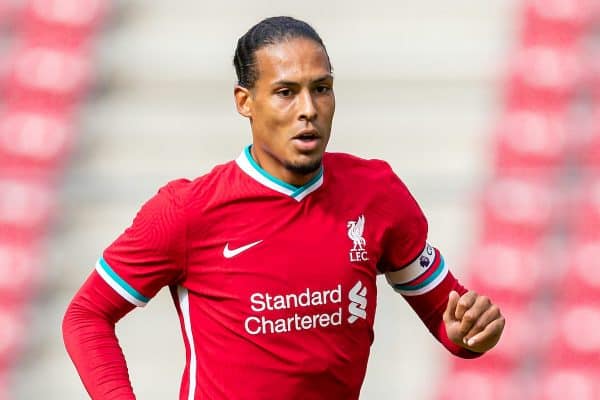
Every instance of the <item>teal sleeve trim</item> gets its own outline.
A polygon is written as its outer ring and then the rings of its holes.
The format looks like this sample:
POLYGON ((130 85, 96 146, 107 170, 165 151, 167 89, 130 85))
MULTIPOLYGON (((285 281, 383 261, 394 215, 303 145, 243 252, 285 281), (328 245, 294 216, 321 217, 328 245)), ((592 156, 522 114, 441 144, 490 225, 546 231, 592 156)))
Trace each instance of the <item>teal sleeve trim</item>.
POLYGON ((117 284, 130 295, 139 301, 144 303, 148 303, 150 299, 144 296, 132 287, 120 277, 118 275, 103 258, 99 258, 99 263, 101 267, 110 277, 117 284))

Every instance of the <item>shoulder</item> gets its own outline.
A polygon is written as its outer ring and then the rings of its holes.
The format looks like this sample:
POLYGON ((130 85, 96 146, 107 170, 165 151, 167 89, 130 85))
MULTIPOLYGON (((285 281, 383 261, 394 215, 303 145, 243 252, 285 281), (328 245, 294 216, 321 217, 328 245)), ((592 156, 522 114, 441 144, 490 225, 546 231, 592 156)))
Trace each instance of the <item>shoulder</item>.
POLYGON ((363 187, 378 191, 389 192, 390 190, 410 195, 408 190, 398 175, 393 170, 389 163, 380 159, 366 159, 353 155, 345 153, 327 153, 324 162, 326 172, 337 179, 351 181, 359 184, 363 187))
POLYGON ((365 172, 383 171, 387 170, 391 172, 391 168, 387 162, 379 159, 367 159, 359 157, 358 156, 346 153, 329 152, 325 153, 324 162, 327 166, 338 169, 337 168, 345 169, 346 172, 351 171, 356 173, 365 172))
POLYGON ((327 153, 324 159, 325 172, 334 184, 337 189, 347 190, 353 193, 355 197, 360 197, 369 201, 374 212, 383 216, 388 220, 399 221, 415 220, 420 225, 427 225, 424 215, 418 203, 408 188, 401 179, 394 171, 388 162, 378 159, 366 159, 343 153, 327 153))
POLYGON ((214 193, 215 187, 234 180, 234 175, 237 171, 234 161, 214 166, 209 172, 192 179, 182 178, 170 181, 158 190, 158 195, 164 196, 172 202, 181 206, 188 205, 198 200, 204 199, 214 193))

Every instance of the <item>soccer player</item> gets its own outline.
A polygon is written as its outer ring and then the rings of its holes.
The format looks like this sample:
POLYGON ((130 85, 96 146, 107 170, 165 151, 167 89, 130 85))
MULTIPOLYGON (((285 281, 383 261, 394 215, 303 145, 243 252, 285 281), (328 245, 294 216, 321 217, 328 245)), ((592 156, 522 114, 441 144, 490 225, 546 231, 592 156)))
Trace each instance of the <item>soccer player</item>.
POLYGON ((66 311, 63 324, 64 342, 88 392, 94 400, 134 399, 125 360, 114 332, 116 322, 136 306, 144 306, 163 286, 169 286, 179 318, 186 349, 186 363, 180 393, 180 400, 207 399, 229 400, 358 399, 373 336, 376 296, 376 276, 384 273, 390 285, 405 298, 437 340, 458 357, 474 358, 491 349, 499 340, 505 322, 498 307, 487 298, 462 287, 452 275, 439 250, 427 243, 427 222, 415 199, 385 161, 363 159, 347 154, 325 152, 330 135, 335 106, 332 70, 326 47, 310 25, 286 16, 262 20, 238 40, 234 61, 238 82, 233 92, 238 112, 250 121, 252 144, 241 150, 239 157, 196 179, 171 181, 140 209, 131 226, 108 247, 66 311))

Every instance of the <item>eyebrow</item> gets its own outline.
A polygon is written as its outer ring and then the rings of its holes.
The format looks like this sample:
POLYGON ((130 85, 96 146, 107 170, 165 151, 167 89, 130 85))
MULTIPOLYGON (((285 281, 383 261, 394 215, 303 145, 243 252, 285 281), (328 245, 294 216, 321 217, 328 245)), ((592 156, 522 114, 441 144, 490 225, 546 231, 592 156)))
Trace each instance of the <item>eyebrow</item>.
MULTIPOLYGON (((299 83, 294 81, 282 80, 273 83, 272 86, 292 86, 299 85, 299 83)), ((317 83, 332 79, 333 79, 333 75, 331 74, 327 74, 311 81, 311 83, 317 83)))

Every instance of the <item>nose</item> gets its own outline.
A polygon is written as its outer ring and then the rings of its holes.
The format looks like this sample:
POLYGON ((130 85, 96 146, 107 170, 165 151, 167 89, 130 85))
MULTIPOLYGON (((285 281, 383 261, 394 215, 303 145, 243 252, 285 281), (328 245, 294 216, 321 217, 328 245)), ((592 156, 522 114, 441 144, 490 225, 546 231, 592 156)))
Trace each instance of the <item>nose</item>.
POLYGON ((315 119, 317 115, 317 109, 315 105, 313 96, 310 90, 303 90, 298 97, 299 105, 299 120, 311 121, 315 119))

